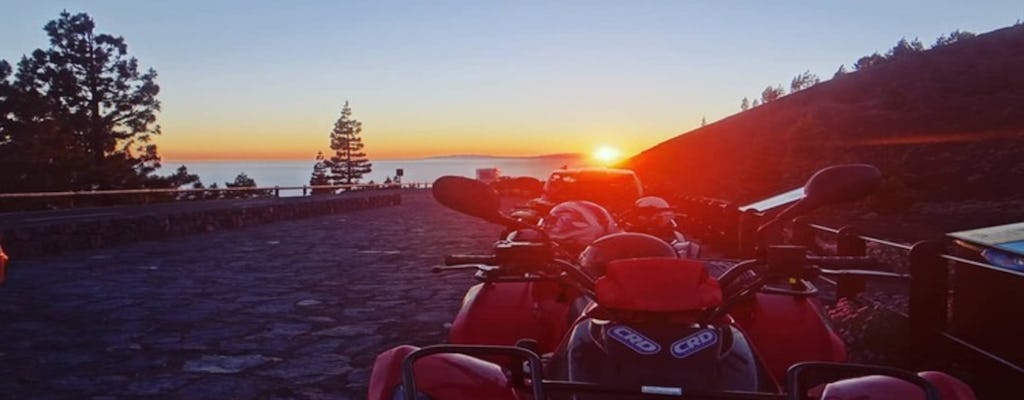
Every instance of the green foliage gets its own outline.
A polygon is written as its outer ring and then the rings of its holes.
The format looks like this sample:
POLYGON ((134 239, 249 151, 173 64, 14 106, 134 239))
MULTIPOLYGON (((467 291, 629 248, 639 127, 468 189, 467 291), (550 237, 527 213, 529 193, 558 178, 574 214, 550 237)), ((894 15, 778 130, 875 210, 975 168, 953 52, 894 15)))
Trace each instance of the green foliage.
POLYGON ((785 90, 780 86, 773 87, 769 86, 762 91, 761 98, 761 104, 767 104, 777 100, 785 95, 785 90))
POLYGON ((225 182, 226 187, 231 188, 238 188, 255 187, 257 186, 255 180, 249 177, 243 172, 236 176, 233 182, 225 182))
POLYGON ((862 70, 874 66, 884 64, 889 60, 884 56, 876 52, 870 55, 862 57, 856 61, 853 66, 855 70, 862 70))
MULTIPOLYGON (((234 190, 232 191, 224 192, 224 197, 229 198, 265 197, 273 195, 270 190, 234 190)), ((233 182, 226 182, 225 185, 228 188, 256 188, 257 186, 255 180, 249 177, 243 172, 236 176, 233 182)))
POLYGON ((156 113, 160 110, 159 87, 155 82, 157 73, 152 69, 141 72, 137 60, 129 56, 124 38, 95 32, 95 24, 87 14, 71 14, 65 11, 44 26, 50 42, 49 49, 38 49, 21 59, 14 74, 7 61, 0 61, 0 184, 7 191, 49 191, 110 189, 156 187, 175 187, 181 177, 158 177, 152 174, 161 165, 156 146, 150 142, 152 136, 160 134, 160 127, 156 123, 156 113))
POLYGON ((803 73, 796 76, 791 82, 790 88, 790 93, 794 93, 805 89, 820 83, 820 78, 808 70, 803 73))
POLYGON ((946 35, 942 35, 938 38, 936 40, 932 47, 933 48, 949 45, 960 41, 972 38, 976 36, 974 33, 967 31, 953 30, 948 37, 946 35))
POLYGON ((913 41, 908 41, 904 38, 901 38, 894 47, 889 50, 886 56, 889 59, 897 59, 917 54, 924 51, 924 46, 916 37, 913 41))
MULTIPOLYGON (((318 152, 315 159, 316 161, 313 167, 313 172, 309 183, 312 186, 326 186, 331 184, 328 174, 330 166, 330 161, 326 160, 322 152, 318 152)), ((316 188, 312 188, 312 194, 329 194, 333 192, 333 189, 316 188)))
POLYGON ((364 146, 361 137, 362 123, 351 118, 352 112, 347 101, 346 101, 339 117, 330 135, 331 139, 331 149, 335 150, 335 154, 330 160, 331 180, 332 184, 345 184, 358 183, 362 176, 371 172, 372 165, 363 151, 364 146))

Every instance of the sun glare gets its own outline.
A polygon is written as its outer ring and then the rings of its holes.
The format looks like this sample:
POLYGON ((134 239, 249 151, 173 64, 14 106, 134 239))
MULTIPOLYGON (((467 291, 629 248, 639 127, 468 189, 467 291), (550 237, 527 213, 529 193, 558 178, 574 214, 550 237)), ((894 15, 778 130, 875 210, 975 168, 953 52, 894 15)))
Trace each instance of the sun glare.
POLYGON ((605 165, 610 164, 618 160, 621 156, 621 152, 616 148, 606 145, 597 147, 593 153, 593 158, 597 161, 605 165))

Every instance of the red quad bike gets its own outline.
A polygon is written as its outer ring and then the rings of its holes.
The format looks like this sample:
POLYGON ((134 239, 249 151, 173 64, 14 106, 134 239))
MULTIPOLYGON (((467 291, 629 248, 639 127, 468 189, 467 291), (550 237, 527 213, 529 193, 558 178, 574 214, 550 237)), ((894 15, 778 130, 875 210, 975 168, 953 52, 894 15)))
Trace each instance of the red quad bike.
POLYGON ((572 313, 573 302, 580 296, 579 290, 567 283, 560 275, 568 273, 577 275, 577 279, 588 279, 580 270, 556 257, 556 246, 538 226, 502 215, 497 211, 499 200, 490 188, 474 180, 455 176, 446 176, 434 181, 433 192, 438 202, 457 211, 508 227, 510 231, 504 239, 496 242, 491 255, 450 255, 444 258, 446 266, 433 268, 434 272, 476 270, 475 276, 481 283, 473 286, 467 292, 449 333, 449 343, 461 344, 512 345, 523 339, 536 340, 538 352, 551 352, 563 338, 578 312, 572 313))
MULTIPOLYGON (((583 275, 578 269, 562 260, 576 259, 576 255, 550 238, 543 225, 539 226, 493 211, 482 215, 476 207, 486 203, 492 208, 498 201, 489 188, 467 178, 449 176, 438 179, 433 186, 433 193, 438 202, 458 211, 506 226, 510 231, 503 240, 496 242, 491 255, 450 255, 445 258, 446 266, 433 268, 435 272, 475 270, 477 279, 483 282, 470 288, 452 325, 448 341, 458 344, 486 344, 511 345, 522 339, 533 339, 542 353, 553 351, 586 305, 586 301, 581 301, 579 291, 562 280, 561 274, 583 275)), ((680 245, 687 251, 697 251, 698 246, 687 241, 667 240, 679 254, 680 245)), ((653 215, 668 209, 645 210, 641 210, 653 215)), ((674 224, 667 229, 674 233, 674 224)), ((677 233, 672 237, 682 237, 677 233)))
MULTIPOLYGON (((702 263, 692 260, 647 258, 609 262, 606 273, 595 282, 568 262, 554 262, 559 280, 593 301, 553 352, 542 357, 535 352, 541 347, 532 341, 521 341, 515 346, 450 345, 421 348, 403 345, 381 354, 375 362, 369 389, 369 399, 492 399, 597 398, 671 396, 686 398, 736 399, 854 399, 879 398, 974 399, 972 391, 957 379, 935 371, 917 375, 894 369, 837 363, 846 360, 843 345, 825 324, 810 296, 814 288, 804 280, 822 274, 844 273, 877 276, 877 271, 823 270, 865 265, 864 258, 808 256, 804 248, 776 247, 766 251, 766 257, 737 264, 717 281, 709 277, 702 263)), ((880 177, 876 168, 863 165, 833 167, 815 174, 805 187, 806 197, 783 213, 778 220, 824 205, 861 197, 876 186, 880 177)), ((473 201, 459 200, 463 196, 438 197, 443 204, 493 222, 504 223, 506 218, 497 212, 497 202, 467 181, 439 182, 453 193, 471 193, 473 201)))

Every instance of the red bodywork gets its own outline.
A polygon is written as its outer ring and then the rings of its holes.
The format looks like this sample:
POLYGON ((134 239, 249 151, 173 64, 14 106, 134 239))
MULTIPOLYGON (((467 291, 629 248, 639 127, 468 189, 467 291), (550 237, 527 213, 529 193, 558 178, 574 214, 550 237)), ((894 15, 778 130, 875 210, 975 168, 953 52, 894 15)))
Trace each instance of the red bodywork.
MULTIPOLYGON (((828 400, 923 400, 925 395, 922 389, 908 382, 893 377, 874 375, 833 382, 825 386, 820 398, 828 400)), ((958 379, 942 372, 926 371, 918 374, 936 387, 942 400, 972 400, 976 398, 970 387, 958 379)))
MULTIPOLYGON (((417 391, 423 393, 436 400, 461 399, 479 399, 514 400, 522 398, 510 385, 503 370, 498 365, 475 358, 459 354, 438 354, 425 357, 414 364, 415 382, 417 391)), ((401 384, 401 364, 407 355, 419 348, 406 345, 388 350, 376 357, 369 383, 368 400, 391 400, 397 387, 401 384)))
POLYGON ((598 304, 610 309, 649 312, 681 312, 698 311, 718 306, 722 303, 722 294, 717 280, 710 277, 702 262, 691 260, 655 258, 635 258, 613 261, 608 264, 606 274, 596 281, 595 292, 598 304))
MULTIPOLYGON (((487 283, 475 285, 468 292, 450 330, 449 341, 454 344, 514 345, 518 340, 528 338, 538 341, 537 351, 542 354, 554 351, 570 328, 570 306, 577 293, 553 281, 487 283)), ((782 382, 788 368, 798 362, 809 361, 846 362, 845 344, 826 323, 816 301, 808 297, 763 293, 756 293, 752 298, 733 307, 729 314, 751 342, 772 377, 778 382, 782 382)), ((598 289, 606 297, 619 291, 628 292, 631 303, 656 294, 665 298, 665 302, 654 302, 675 307, 682 301, 705 305, 721 301, 707 294, 718 290, 716 281, 701 274, 683 274, 674 278, 665 274, 668 270, 685 271, 699 271, 686 266, 694 261, 678 260, 672 264, 640 266, 644 259, 615 261, 609 265, 609 275, 599 280, 598 289), (662 283, 674 283, 664 290, 653 290, 662 283), (671 290, 688 281, 688 290, 671 290), (624 279, 610 279, 622 273, 624 279), (634 288, 636 282, 645 283, 634 288)), ((617 301, 607 297, 606 301, 617 301)))
POLYGON ((463 304, 452 324, 449 336, 450 343, 460 344, 515 345, 519 339, 535 339, 538 343, 538 352, 544 353, 553 351, 570 327, 569 312, 571 301, 579 296, 575 291, 554 281, 535 281, 533 282, 517 282, 483 283, 471 287, 464 298, 463 304))
POLYGON ((811 361, 845 362, 847 357, 844 343, 826 323, 821 313, 819 304, 812 298, 779 294, 756 293, 753 298, 734 306, 729 313, 750 340, 771 375, 782 383, 788 368, 798 362, 811 361))

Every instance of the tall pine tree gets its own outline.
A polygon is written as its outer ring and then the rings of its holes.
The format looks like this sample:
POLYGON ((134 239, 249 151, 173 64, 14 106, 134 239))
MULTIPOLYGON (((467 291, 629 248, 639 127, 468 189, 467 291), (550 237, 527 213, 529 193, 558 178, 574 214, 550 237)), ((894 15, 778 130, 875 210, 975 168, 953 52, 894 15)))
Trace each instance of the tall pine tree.
POLYGON ((49 37, 50 48, 36 50, 19 62, 13 75, 9 64, 0 61, 0 112, 0 120, 0 186, 12 191, 84 190, 147 187, 175 187, 174 178, 153 176, 160 160, 155 144, 150 143, 151 136, 161 133, 155 119, 161 103, 156 98, 159 91, 154 70, 140 70, 137 60, 129 56, 124 38, 96 32, 94 21, 86 14, 71 14, 65 11, 55 20, 49 22, 44 29, 49 37))
POLYGON ((372 165, 363 151, 364 146, 361 137, 362 123, 351 118, 352 112, 347 100, 341 112, 341 116, 337 120, 331 133, 331 149, 335 151, 335 155, 330 160, 331 174, 330 178, 333 184, 345 184, 358 183, 362 176, 371 172, 372 165))

